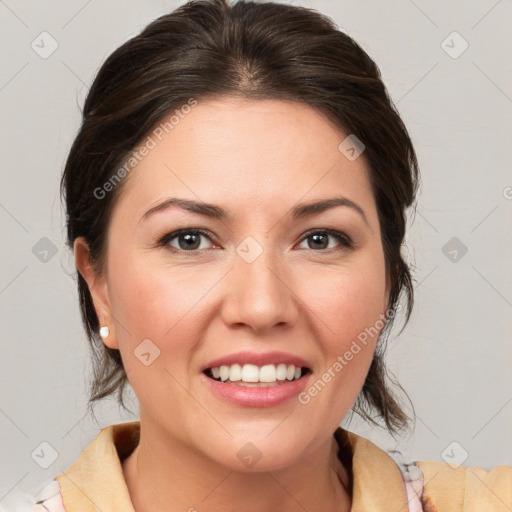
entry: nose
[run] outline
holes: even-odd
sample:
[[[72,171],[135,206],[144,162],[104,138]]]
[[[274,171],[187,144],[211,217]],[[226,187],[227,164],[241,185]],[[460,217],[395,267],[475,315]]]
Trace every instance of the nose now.
[[[291,271],[286,268],[284,262],[277,257],[271,250],[266,249],[256,260],[250,263],[236,253],[234,257],[233,267],[226,277],[227,281],[224,291],[225,291],[222,310],[222,316],[225,323],[231,327],[244,325],[249,327],[255,332],[262,333],[276,326],[284,327],[293,325],[297,321],[300,301],[294,290],[294,285]]]

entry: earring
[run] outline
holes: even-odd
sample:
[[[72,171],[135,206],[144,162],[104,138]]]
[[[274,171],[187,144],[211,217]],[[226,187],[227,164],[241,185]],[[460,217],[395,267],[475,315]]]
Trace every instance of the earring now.
[[[101,338],[104,339],[108,337],[109,335],[109,327],[107,326],[102,326],[100,329],[99,333]]]

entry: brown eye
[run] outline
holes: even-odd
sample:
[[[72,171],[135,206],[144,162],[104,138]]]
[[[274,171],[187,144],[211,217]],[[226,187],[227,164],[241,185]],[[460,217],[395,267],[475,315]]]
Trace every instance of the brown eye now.
[[[317,250],[321,250],[332,249],[333,246],[329,247],[329,237],[334,239],[345,248],[349,248],[353,247],[353,244],[349,237],[340,232],[332,230],[319,230],[307,233],[304,237],[302,241],[308,241],[308,249]]]
[[[168,246],[173,250],[189,252],[205,250],[208,247],[201,247],[201,239],[202,237],[210,240],[209,234],[205,230],[189,229],[182,229],[166,235],[160,240],[159,245]],[[177,242],[174,244],[170,242]]]

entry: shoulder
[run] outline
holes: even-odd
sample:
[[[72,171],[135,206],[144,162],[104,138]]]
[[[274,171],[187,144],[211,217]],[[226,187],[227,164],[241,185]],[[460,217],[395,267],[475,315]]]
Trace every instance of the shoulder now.
[[[463,512],[471,510],[491,510],[497,512],[512,510],[512,467],[502,465],[494,467],[488,471],[478,467],[466,467],[442,462],[426,460],[427,461],[416,461],[415,465],[420,468],[423,475],[424,483],[422,495],[422,504],[426,512]]]
[[[10,504],[9,512],[66,512],[62,502],[59,481],[53,480],[44,485],[35,495],[24,491],[18,491],[16,498],[16,502],[14,505]]]

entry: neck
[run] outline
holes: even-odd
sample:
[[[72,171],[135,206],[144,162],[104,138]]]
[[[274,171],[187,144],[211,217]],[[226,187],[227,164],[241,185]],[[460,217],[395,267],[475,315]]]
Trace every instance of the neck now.
[[[167,435],[163,435],[145,422],[143,428],[141,423],[140,441],[137,447],[122,463],[124,475],[133,505],[136,512],[232,512],[242,510],[249,512],[261,512],[278,509],[282,512],[327,511],[350,511],[351,499],[347,490],[349,481],[347,472],[337,457],[337,444],[332,437],[312,454],[289,467],[278,470],[246,473],[233,471]]]

